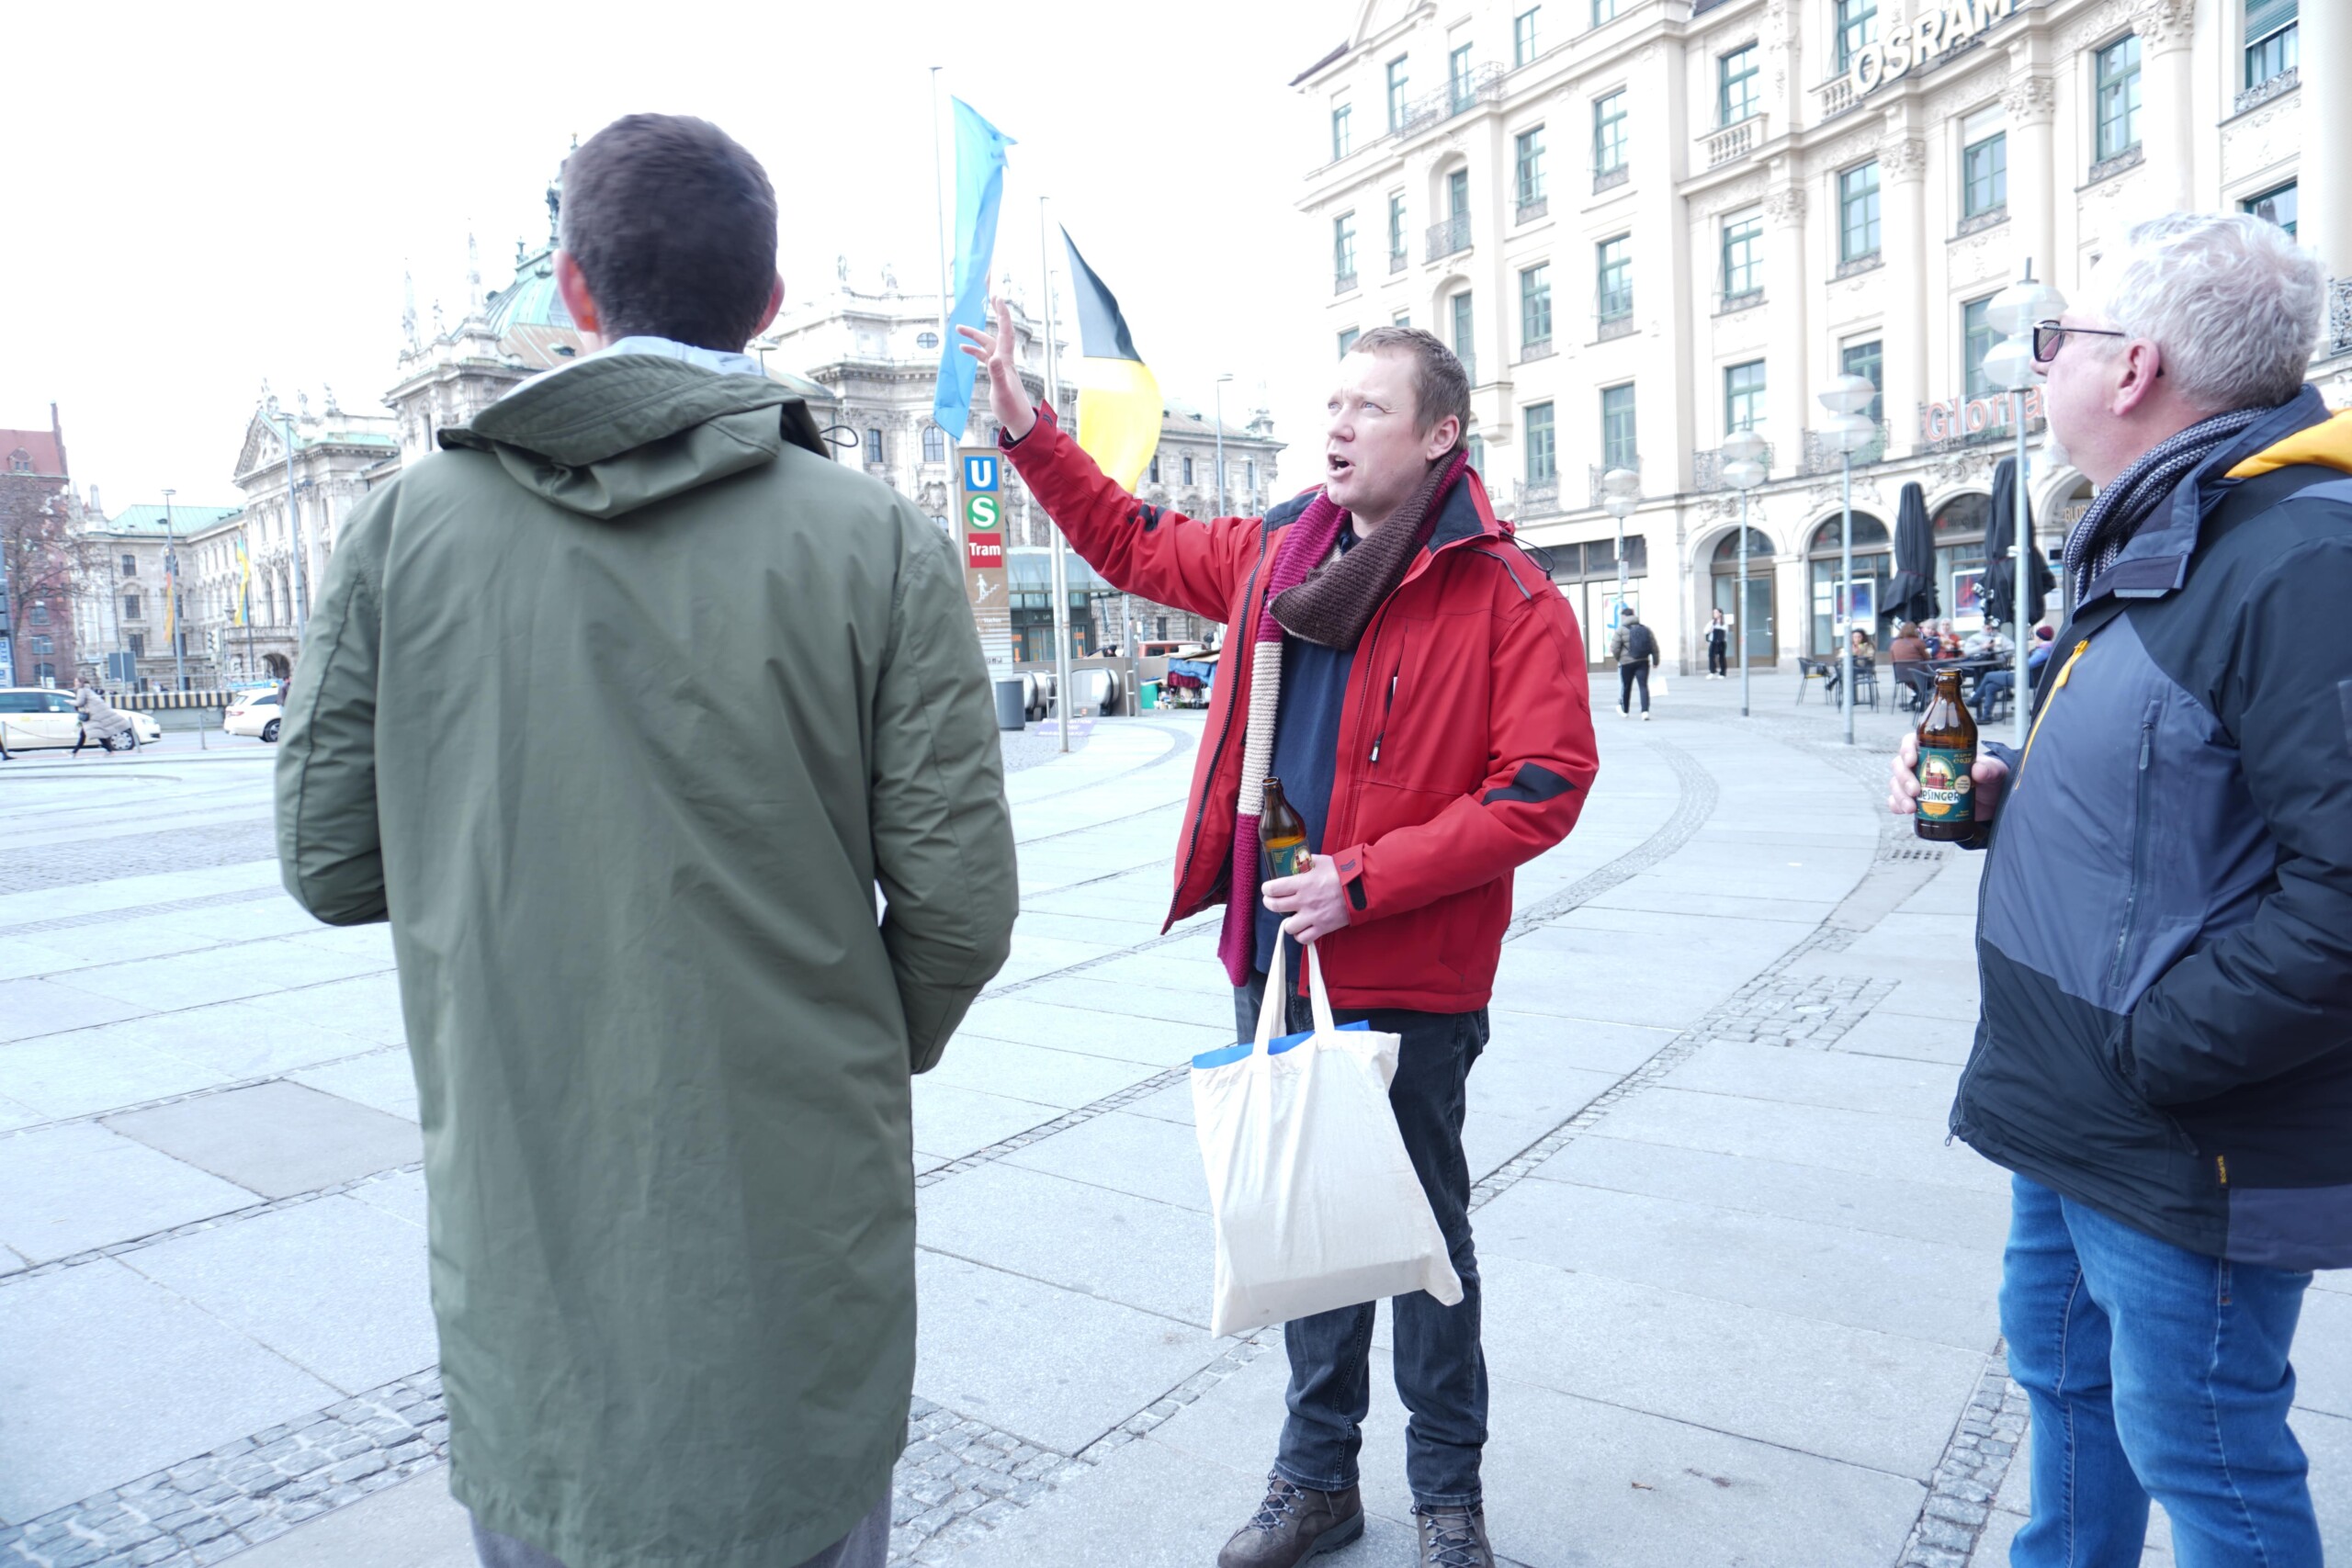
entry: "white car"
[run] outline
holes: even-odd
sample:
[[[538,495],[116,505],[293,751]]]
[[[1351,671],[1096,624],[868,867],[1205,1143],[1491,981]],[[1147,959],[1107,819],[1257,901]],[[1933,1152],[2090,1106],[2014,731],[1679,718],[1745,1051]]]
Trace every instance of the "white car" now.
[[[54,688],[0,688],[0,748],[10,751],[73,748],[81,740],[82,726],[73,693]],[[160,727],[151,716],[142,712],[127,713],[138,744],[150,744],[161,739]],[[129,749],[131,738],[126,738],[103,744],[107,750]]]
[[[244,691],[236,694],[225,712],[222,728],[228,734],[258,739],[273,744],[279,739],[282,710],[277,687],[266,687]]]

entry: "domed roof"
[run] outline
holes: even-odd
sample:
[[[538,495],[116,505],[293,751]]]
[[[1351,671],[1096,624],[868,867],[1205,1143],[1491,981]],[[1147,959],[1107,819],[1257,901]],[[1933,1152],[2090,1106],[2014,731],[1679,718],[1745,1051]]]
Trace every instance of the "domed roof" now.
[[[484,305],[492,331],[503,336],[520,326],[548,326],[575,331],[574,324],[556,288],[551,249],[518,261],[514,278],[506,288],[490,294]]]

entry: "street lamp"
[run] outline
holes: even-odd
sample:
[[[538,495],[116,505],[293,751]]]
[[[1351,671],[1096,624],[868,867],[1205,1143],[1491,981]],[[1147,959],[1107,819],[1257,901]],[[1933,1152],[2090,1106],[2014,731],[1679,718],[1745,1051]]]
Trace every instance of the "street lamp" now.
[[[1988,378],[2011,392],[2017,447],[2011,605],[2015,646],[2014,744],[2022,751],[2029,735],[2029,639],[2024,613],[2030,538],[2030,508],[2027,485],[2029,457],[2025,395],[2040,378],[2030,343],[2036,323],[2059,318],[2067,303],[2057,290],[2033,278],[2031,258],[2027,259],[2023,276],[1987,303],[1987,321],[2005,337],[1984,356],[1984,370]]]
[[[278,419],[284,421],[281,435],[284,444],[289,543],[294,565],[294,605],[295,637],[298,650],[306,626],[309,596],[307,550],[307,533],[299,512],[295,469],[295,426],[291,416],[285,415],[277,407],[273,397],[262,414],[277,427]]]
[[[1749,716],[1750,672],[1747,647],[1747,618],[1750,612],[1748,581],[1749,493],[1768,477],[1764,459],[1770,448],[1764,439],[1750,427],[1730,434],[1721,446],[1723,479],[1740,492],[1737,607],[1731,630],[1740,639],[1741,711],[1743,717]]]
[[[1214,389],[1216,414],[1216,446],[1217,505],[1217,516],[1227,515],[1227,471],[1222,445],[1223,427],[1221,407],[1222,386],[1235,378],[1229,372],[1216,377]]]
[[[1833,415],[1817,432],[1825,444],[1840,454],[1842,477],[1840,573],[1838,593],[1846,613],[1843,626],[1832,615],[1839,644],[1841,700],[1844,742],[1851,746],[1854,739],[1853,679],[1851,629],[1854,610],[1851,578],[1852,558],[1851,469],[1853,454],[1877,440],[1878,425],[1864,413],[1879,395],[1875,387],[1864,377],[1850,374],[1833,378],[1817,400]]]
[[[1623,614],[1628,588],[1628,566],[1625,551],[1624,521],[1638,507],[1640,500],[1640,479],[1637,471],[1623,468],[1607,470],[1601,478],[1602,505],[1616,521],[1616,556],[1618,573],[1618,590],[1610,628],[1614,631]]]
[[[176,556],[172,500],[176,491],[171,488],[164,489],[166,531],[165,578],[167,626],[175,659],[176,690],[187,691],[187,683],[185,671],[184,635],[179,624],[181,597]]]

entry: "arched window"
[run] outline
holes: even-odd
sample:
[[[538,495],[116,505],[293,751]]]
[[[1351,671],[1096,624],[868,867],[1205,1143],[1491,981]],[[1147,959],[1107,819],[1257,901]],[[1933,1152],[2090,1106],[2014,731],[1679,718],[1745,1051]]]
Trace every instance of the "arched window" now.
[[[1810,536],[1808,574],[1810,590],[1808,652],[1819,658],[1837,653],[1837,625],[1849,618],[1838,604],[1838,583],[1841,557],[1841,517],[1834,515],[1822,521]],[[1874,516],[1858,512],[1852,516],[1853,576],[1856,600],[1850,620],[1877,635],[1877,622],[1885,607],[1884,583],[1892,571],[1891,536],[1885,525]]]
[[[1713,551],[1713,561],[1720,563],[1736,563],[1739,554],[1739,532],[1736,529],[1724,536]],[[1761,531],[1751,527],[1747,531],[1747,549],[1751,562],[1759,558],[1768,558],[1774,552],[1772,543]]]
[[[1852,547],[1858,554],[1867,548],[1891,548],[1891,537],[1885,525],[1874,517],[1861,513],[1855,513],[1852,522]],[[1810,548],[1813,554],[1838,555],[1841,548],[1842,517],[1832,517],[1823,522],[1815,532]]]
[[[944,462],[945,458],[945,432],[936,424],[926,424],[922,432],[922,461],[927,462]]]

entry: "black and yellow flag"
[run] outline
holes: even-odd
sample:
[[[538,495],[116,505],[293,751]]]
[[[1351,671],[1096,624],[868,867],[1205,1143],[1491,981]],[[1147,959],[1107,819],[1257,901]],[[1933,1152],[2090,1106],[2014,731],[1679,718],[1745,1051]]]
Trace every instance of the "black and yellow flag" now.
[[[1156,452],[1164,408],[1157,381],[1137,353],[1116,300],[1078,251],[1065,230],[1080,339],[1077,400],[1079,445],[1122,487],[1132,491]]]

